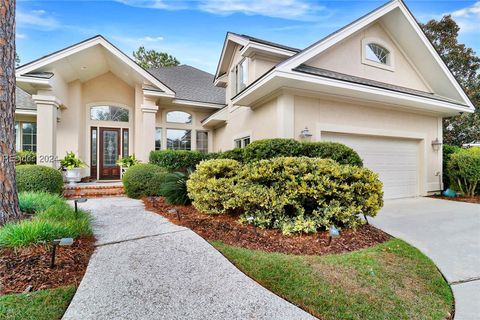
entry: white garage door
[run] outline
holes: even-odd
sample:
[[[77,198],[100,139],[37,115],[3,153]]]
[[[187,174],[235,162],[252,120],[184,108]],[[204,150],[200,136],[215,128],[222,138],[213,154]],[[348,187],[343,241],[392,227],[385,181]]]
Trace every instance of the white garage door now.
[[[363,161],[364,166],[379,174],[380,178],[384,185],[384,198],[389,199],[396,198],[413,197],[419,194],[418,180],[419,146],[418,141],[409,139],[401,139],[359,135],[322,132],[322,140],[340,142],[354,149],[359,154]]]

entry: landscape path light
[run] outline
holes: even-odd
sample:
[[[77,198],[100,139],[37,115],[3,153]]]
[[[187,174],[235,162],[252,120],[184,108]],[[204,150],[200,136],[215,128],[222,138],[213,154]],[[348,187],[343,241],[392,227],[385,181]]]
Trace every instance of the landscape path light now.
[[[331,242],[333,238],[340,237],[340,231],[333,225],[332,225],[329,230],[329,237],[328,241],[327,246],[330,246]]]
[[[85,198],[78,198],[74,200],[75,210],[75,218],[77,218],[78,214],[78,203],[83,203],[87,202],[87,199]]]
[[[56,247],[59,246],[71,246],[73,243],[73,238],[63,238],[59,239],[56,239],[52,241],[51,261],[50,268],[54,268],[55,264]]]

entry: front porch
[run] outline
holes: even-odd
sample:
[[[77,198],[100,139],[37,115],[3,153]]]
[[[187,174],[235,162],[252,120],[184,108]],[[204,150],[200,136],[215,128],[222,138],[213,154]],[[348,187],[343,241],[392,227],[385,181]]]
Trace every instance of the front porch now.
[[[73,185],[65,184],[63,194],[64,197],[68,199],[83,198],[93,198],[109,196],[124,196],[124,190],[123,185],[121,181],[115,182],[98,182],[78,183]]]

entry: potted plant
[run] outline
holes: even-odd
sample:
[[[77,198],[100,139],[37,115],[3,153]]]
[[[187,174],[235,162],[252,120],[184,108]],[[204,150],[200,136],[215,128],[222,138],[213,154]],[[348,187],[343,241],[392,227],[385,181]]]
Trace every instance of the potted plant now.
[[[69,151],[66,155],[60,162],[62,169],[66,171],[66,180],[71,184],[81,181],[81,169],[86,167],[86,164],[81,160],[77,157],[73,151]]]
[[[133,155],[122,157],[124,158],[119,159],[116,163],[120,166],[121,170],[121,174],[123,177],[123,174],[128,168],[137,164],[141,162],[137,159],[136,158],[134,154]]]

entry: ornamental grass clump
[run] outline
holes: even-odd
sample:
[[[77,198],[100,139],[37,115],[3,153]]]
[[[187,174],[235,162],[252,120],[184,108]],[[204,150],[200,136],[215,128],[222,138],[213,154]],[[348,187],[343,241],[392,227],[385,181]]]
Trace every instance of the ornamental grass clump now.
[[[190,197],[193,201],[193,205],[200,211],[211,214],[239,213],[241,222],[253,224],[259,227],[280,229],[286,235],[297,233],[309,233],[327,229],[332,225],[342,228],[354,228],[363,223],[363,216],[375,216],[383,205],[382,184],[375,173],[368,169],[349,165],[341,165],[333,160],[303,157],[282,157],[264,160],[242,165],[234,160],[212,160],[201,163],[191,177],[187,184]]]

